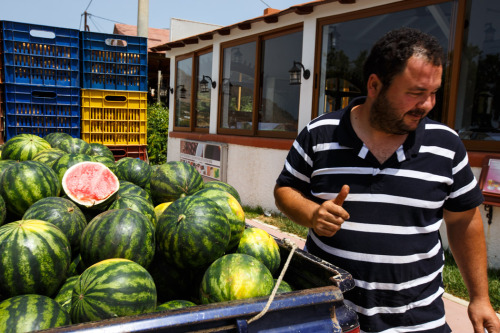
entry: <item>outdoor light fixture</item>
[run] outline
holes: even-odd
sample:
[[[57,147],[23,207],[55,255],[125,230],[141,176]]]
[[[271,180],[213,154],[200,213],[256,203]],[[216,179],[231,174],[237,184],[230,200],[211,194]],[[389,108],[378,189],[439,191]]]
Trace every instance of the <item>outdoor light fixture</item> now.
[[[289,70],[290,80],[290,85],[297,85],[301,84],[301,67],[304,72],[303,73],[303,78],[307,80],[310,76],[310,71],[306,69],[305,68],[301,62],[294,61],[293,63],[293,67]],[[298,66],[296,65],[300,65],[300,67]]]
[[[179,88],[180,86],[179,93],[180,91],[179,97],[182,99],[186,98],[186,95],[187,91],[184,86],[185,85],[178,85],[177,88]],[[171,94],[173,94],[174,90],[174,88],[170,87],[169,89]]]
[[[200,92],[203,93],[207,93],[210,91],[209,86],[209,82],[207,81],[207,77],[209,81],[210,80],[212,88],[216,89],[216,82],[211,79],[211,77],[204,75],[203,75],[202,79],[200,82]]]

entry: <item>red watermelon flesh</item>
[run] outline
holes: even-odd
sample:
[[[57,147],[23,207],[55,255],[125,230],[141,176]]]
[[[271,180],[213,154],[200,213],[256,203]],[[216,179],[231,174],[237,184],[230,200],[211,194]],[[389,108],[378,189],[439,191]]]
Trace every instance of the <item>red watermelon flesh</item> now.
[[[119,188],[119,180],[112,171],[101,163],[93,162],[80,162],[69,168],[65,173],[62,181],[63,189],[70,199],[79,204],[85,207],[93,207],[102,204],[115,196]]]

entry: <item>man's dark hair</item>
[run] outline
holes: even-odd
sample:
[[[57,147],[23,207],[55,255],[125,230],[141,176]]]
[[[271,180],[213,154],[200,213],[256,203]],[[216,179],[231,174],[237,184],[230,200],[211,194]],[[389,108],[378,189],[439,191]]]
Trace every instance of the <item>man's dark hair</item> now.
[[[435,37],[422,32],[416,29],[404,27],[389,32],[376,42],[367,58],[363,68],[363,72],[365,83],[367,83],[368,79],[371,74],[376,74],[383,84],[385,89],[389,86],[395,76],[403,71],[407,64],[408,59],[414,55],[424,56],[428,60],[435,66],[443,66],[445,62],[444,52],[438,41]]]

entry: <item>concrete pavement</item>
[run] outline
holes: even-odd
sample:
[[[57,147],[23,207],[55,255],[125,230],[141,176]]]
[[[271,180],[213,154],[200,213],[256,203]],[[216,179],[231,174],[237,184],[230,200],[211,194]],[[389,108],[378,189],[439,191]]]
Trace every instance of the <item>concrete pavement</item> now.
[[[474,331],[468,317],[467,310],[468,302],[446,293],[443,295],[444,306],[445,304],[446,319],[448,324],[454,333],[470,333]],[[295,235],[283,232],[274,226],[266,224],[256,220],[251,219],[247,219],[246,223],[255,227],[257,227],[266,231],[270,234],[278,238],[288,238],[295,242],[299,248],[303,248],[305,243],[304,239],[300,238]]]

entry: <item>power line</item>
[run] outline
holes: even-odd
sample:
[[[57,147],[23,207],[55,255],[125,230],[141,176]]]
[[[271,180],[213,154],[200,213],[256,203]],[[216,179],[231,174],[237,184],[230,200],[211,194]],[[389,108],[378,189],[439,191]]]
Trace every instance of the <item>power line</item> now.
[[[258,0],[267,6],[269,8],[271,8],[271,6],[267,4],[267,3],[262,0]]]
[[[92,17],[98,18],[104,20],[105,20],[116,23],[124,24],[126,23],[124,23],[110,19],[105,18],[97,16],[93,14],[88,13],[89,16],[94,16]]]
[[[93,0],[90,0],[90,1],[85,11],[87,11],[91,4]]]

